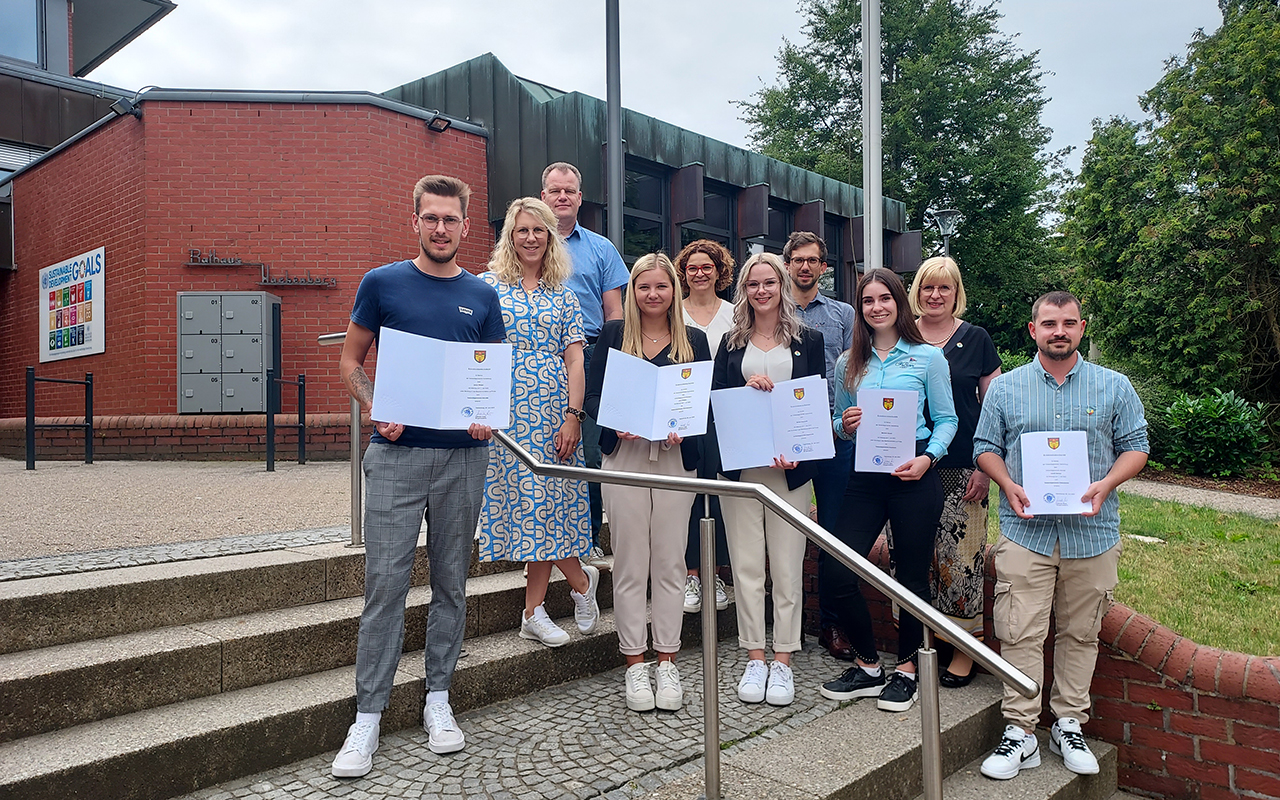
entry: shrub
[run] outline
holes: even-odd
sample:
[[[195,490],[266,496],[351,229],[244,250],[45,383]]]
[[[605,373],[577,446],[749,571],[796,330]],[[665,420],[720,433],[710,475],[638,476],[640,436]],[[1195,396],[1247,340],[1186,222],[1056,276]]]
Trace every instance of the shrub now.
[[[1030,354],[1013,352],[1008,350],[998,349],[998,353],[1001,361],[1001,369],[1002,373],[1007,373],[1018,367],[1022,366],[1030,362],[1032,357]]]
[[[1166,459],[1169,465],[1196,474],[1224,477],[1244,472],[1260,463],[1263,449],[1267,441],[1261,403],[1250,403],[1233,393],[1215,389],[1211,395],[1195,398],[1181,392],[1163,413],[1167,438],[1164,443]]]

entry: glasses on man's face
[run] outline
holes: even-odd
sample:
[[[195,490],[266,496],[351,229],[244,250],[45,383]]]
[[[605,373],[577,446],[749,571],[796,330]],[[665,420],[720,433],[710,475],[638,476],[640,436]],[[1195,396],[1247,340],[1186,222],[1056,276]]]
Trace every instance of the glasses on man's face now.
[[[792,258],[789,262],[789,264],[797,266],[808,266],[811,268],[815,268],[823,263],[822,259],[815,257],[809,257],[807,258]]]
[[[717,267],[713,264],[702,264],[696,265],[690,264],[685,266],[686,273],[690,274],[703,273],[714,273]]]
[[[463,220],[454,216],[440,217],[430,214],[420,214],[418,217],[422,225],[431,231],[436,230],[439,225],[443,224],[446,231],[451,232],[456,231]]]

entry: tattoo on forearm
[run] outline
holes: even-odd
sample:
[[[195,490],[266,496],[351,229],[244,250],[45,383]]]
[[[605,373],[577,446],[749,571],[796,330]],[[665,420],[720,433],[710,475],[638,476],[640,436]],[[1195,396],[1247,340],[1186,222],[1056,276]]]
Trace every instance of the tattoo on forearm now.
[[[352,395],[363,406],[367,407],[371,405],[373,397],[373,384],[362,367],[357,366],[348,376],[347,385]]]

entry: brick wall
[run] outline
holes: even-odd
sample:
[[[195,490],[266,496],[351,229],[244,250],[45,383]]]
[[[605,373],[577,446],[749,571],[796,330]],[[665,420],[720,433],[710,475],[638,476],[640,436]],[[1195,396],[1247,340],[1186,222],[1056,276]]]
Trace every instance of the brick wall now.
[[[185,291],[269,291],[282,297],[282,373],[308,375],[308,413],[346,413],[348,400],[337,373],[338,347],[317,345],[318,334],[344,331],[359,278],[372,266],[415,255],[418,247],[409,224],[412,183],[423,174],[439,172],[458,176],[472,185],[471,232],[459,251],[460,263],[475,272],[484,269],[493,239],[488,220],[485,139],[452,129],[440,135],[428,131],[422,121],[372,106],[144,101],[142,120],[122,116],[14,181],[17,271],[0,279],[0,419],[23,417],[23,369],[35,364],[41,377],[80,378],[89,370],[95,376],[95,414],[163,417],[177,412],[176,292]],[[38,361],[38,270],[99,246],[105,247],[106,353],[40,365]],[[273,271],[338,278],[337,289],[258,285],[259,268],[186,267],[188,249],[212,250],[221,256],[268,263]],[[41,386],[36,412],[43,416],[83,414],[82,399]],[[287,389],[284,410],[294,411]]]
[[[1120,788],[1138,794],[1175,800],[1225,800],[1229,798],[1280,798],[1280,657],[1264,657],[1220,650],[1198,644],[1123,605],[1115,604],[1103,620],[1097,666],[1092,686],[1094,709],[1084,732],[1118,747]],[[892,653],[897,649],[890,602],[877,592],[867,591],[879,647]],[[986,641],[999,651],[991,626],[991,608],[994,585],[994,558],[988,557],[985,599]],[[887,570],[888,554],[882,538],[871,552],[870,560]],[[1052,628],[1046,650],[1045,688],[1052,685]],[[1053,724],[1046,693],[1042,724]],[[807,570],[815,567],[810,557]]]
[[[264,460],[267,437],[265,414],[225,415],[94,416],[94,460]],[[349,414],[324,413],[307,415],[306,456],[308,460],[346,460],[350,457]],[[84,428],[37,430],[36,461],[76,461],[84,458]],[[0,458],[25,459],[25,420],[0,419]],[[297,427],[297,415],[281,414],[276,417],[276,459],[282,461],[295,461],[297,456]],[[37,418],[39,424],[83,424],[84,416]],[[370,423],[366,415],[363,421],[362,447],[367,447]]]

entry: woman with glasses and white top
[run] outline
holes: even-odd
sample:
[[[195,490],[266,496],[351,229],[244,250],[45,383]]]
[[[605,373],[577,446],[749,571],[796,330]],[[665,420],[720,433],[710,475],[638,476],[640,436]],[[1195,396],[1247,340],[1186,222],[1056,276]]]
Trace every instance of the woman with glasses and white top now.
[[[805,536],[754,499],[723,497],[722,502],[733,572],[740,647],[747,651],[748,661],[738,687],[739,699],[747,703],[767,702],[772,705],[789,705],[794,699],[794,680],[790,666],[791,653],[801,648],[801,622],[803,606],[803,563],[806,546]],[[826,375],[822,334],[802,325],[791,289],[791,280],[778,255],[763,253],[751,257],[741,268],[735,293],[733,324],[716,356],[712,389],[749,386],[761,391],[772,391],[776,383],[812,375]],[[720,479],[762,483],[772,489],[797,510],[808,514],[814,462],[791,463],[778,455],[772,466],[722,472]],[[766,668],[765,591],[766,558],[772,575],[774,662]],[[716,439],[732,436],[734,432],[717,426]]]
[[[712,357],[717,354],[722,339],[732,326],[733,305],[716,294],[726,289],[733,283],[734,259],[724,246],[712,240],[702,239],[692,242],[681,250],[674,262],[684,296],[683,311],[685,324],[706,334]],[[702,606],[700,571],[701,558],[700,521],[707,512],[706,495],[697,495],[690,512],[688,545],[685,558],[687,571],[684,606],[685,613],[699,613]],[[716,525],[716,562],[719,567],[728,567],[729,561],[725,527],[719,497],[712,495],[709,499],[710,514]],[[715,578],[716,609],[727,609],[728,595],[724,581],[718,574]],[[705,471],[710,460],[703,458],[699,477],[714,478],[714,472]]]
[[[683,704],[683,690],[674,660],[680,648],[683,617],[685,529],[694,495],[686,492],[602,484],[602,497],[610,528],[613,553],[613,602],[620,649],[627,662],[625,703],[631,711],[678,710]],[[589,369],[585,409],[593,418],[597,418],[608,363],[615,350],[643,359],[656,366],[712,360],[704,333],[684,326],[677,274],[667,255],[658,252],[640,257],[634,264],[624,300],[623,319],[604,323]],[[663,441],[648,441],[635,434],[601,426],[602,467],[608,470],[694,477],[702,450],[699,436],[684,438],[672,431]],[[658,652],[655,684],[650,683],[650,665],[643,660],[650,643],[645,618],[651,617],[653,649]]]

